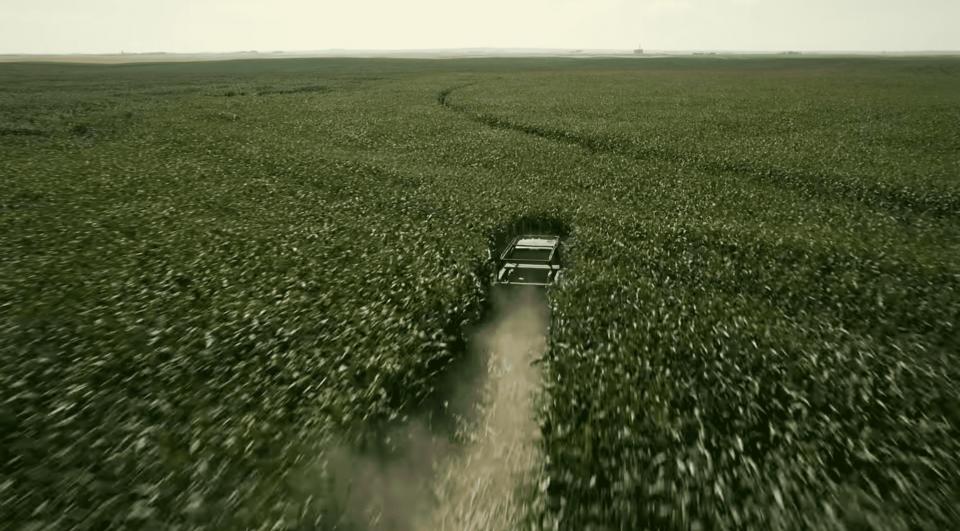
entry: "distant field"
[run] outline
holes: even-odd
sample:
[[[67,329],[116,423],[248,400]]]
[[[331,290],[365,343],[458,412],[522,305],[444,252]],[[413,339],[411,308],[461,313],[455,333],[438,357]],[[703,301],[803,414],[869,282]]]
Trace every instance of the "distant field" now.
[[[249,51],[213,53],[162,53],[78,54],[28,54],[24,55],[8,54],[0,54],[0,63],[65,63],[99,65],[150,63],[248,60],[279,59],[358,58],[371,59],[441,59],[509,57],[566,57],[627,56],[634,58],[655,57],[656,53],[637,57],[629,50],[583,50],[577,51],[541,49],[518,50],[510,49],[480,49],[394,50],[329,50],[312,52],[308,51],[279,51],[269,52]]]
[[[366,448],[382,427],[413,413],[434,395],[439,375],[463,354],[463,328],[481,319],[492,272],[487,256],[499,234],[521,218],[570,229],[566,282],[550,290],[552,316],[538,412],[544,461],[530,523],[564,529],[952,529],[960,521],[960,58],[732,58],[649,59],[306,59],[122,65],[0,64],[0,491],[0,522],[55,527],[345,528],[324,461],[335,440]]]

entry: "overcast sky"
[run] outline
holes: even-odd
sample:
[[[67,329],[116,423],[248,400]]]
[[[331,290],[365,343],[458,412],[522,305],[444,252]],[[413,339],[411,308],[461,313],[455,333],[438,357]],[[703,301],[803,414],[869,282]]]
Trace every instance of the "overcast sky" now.
[[[0,53],[99,53],[159,51],[180,52],[253,50],[390,49],[457,48],[464,47],[626,49],[641,43],[646,49],[675,50],[713,49],[726,50],[960,50],[960,0],[435,0],[0,0]]]

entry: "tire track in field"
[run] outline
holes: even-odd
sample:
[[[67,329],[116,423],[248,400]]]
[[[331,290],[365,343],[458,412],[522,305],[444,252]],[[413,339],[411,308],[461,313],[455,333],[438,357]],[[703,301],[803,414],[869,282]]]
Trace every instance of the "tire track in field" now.
[[[544,355],[549,317],[543,293],[530,289],[494,294],[495,315],[499,316],[473,338],[474,350],[486,357],[487,377],[475,420],[466,431],[467,442],[462,452],[454,453],[439,466],[433,489],[435,502],[432,510],[419,517],[413,528],[419,531],[510,530],[519,528],[528,514],[530,500],[528,494],[541,461],[539,451],[540,429],[535,416],[534,399],[542,381],[537,361]]]
[[[787,187],[800,193],[808,199],[846,199],[861,203],[873,209],[887,212],[907,211],[913,214],[944,218],[960,217],[960,193],[943,188],[921,191],[902,186],[878,182],[853,181],[836,176],[793,169],[785,169],[748,161],[705,160],[694,160],[692,168],[713,175],[749,178],[762,185],[770,187]],[[671,163],[693,160],[690,155],[666,148],[636,145],[625,139],[599,135],[590,135],[542,126],[514,122],[498,116],[471,110],[450,102],[450,96],[457,90],[476,83],[471,83],[442,89],[437,96],[438,104],[477,123],[493,128],[521,133],[552,141],[580,147],[592,153],[609,153],[641,161],[656,160]]]
[[[533,402],[542,382],[538,362],[545,352],[549,315],[544,293],[533,289],[492,292],[492,320],[470,333],[466,366],[441,377],[453,384],[451,391],[443,394],[443,408],[455,426],[454,442],[447,427],[438,427],[430,418],[416,417],[386,434],[395,450],[383,455],[360,453],[346,446],[330,448],[326,457],[325,474],[332,479],[334,505],[342,509],[334,528],[404,531],[514,530],[531,516],[532,492],[540,467],[540,431]]]

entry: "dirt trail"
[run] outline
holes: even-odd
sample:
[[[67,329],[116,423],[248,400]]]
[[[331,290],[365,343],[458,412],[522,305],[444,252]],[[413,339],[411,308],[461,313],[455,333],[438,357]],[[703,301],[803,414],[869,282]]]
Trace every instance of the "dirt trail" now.
[[[343,447],[329,451],[325,473],[334,479],[339,491],[334,495],[345,514],[334,528],[386,531],[501,530],[515,529],[526,514],[527,488],[532,486],[539,461],[538,450],[539,429],[535,417],[534,401],[541,377],[536,360],[544,353],[549,316],[544,293],[531,289],[494,292],[492,320],[472,333],[465,363],[446,377],[443,407],[446,427],[439,427],[435,417],[415,418],[385,436],[394,450],[387,456],[360,454]]]
[[[435,504],[431,511],[418,519],[415,528],[421,530],[494,530],[515,528],[524,514],[524,496],[517,491],[530,484],[538,462],[538,447],[539,429],[534,414],[534,400],[541,378],[539,366],[532,363],[541,356],[546,346],[548,316],[543,294],[531,290],[503,294],[495,300],[496,319],[474,337],[474,348],[486,358],[488,371],[476,417],[468,429],[468,442],[461,452],[453,452],[439,468],[434,483]]]

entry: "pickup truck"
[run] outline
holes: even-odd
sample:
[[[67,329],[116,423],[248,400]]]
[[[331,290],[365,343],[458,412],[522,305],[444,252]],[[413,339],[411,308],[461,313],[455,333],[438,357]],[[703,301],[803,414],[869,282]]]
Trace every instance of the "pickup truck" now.
[[[520,285],[547,286],[559,282],[562,270],[560,256],[560,237],[552,235],[526,234],[513,238],[497,259],[497,270],[496,283],[503,285]]]

